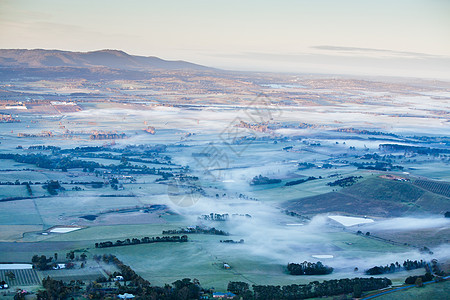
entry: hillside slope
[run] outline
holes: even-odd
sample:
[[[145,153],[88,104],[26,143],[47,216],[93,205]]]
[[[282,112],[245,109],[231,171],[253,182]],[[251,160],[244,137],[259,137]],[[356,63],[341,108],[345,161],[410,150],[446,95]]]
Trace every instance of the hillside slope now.
[[[213,69],[184,61],[170,61],[161,59],[157,57],[134,56],[118,50],[103,50],[88,52],[75,52],[55,50],[33,49],[34,50],[20,49],[0,49],[0,67],[38,68],[61,67],[91,68],[98,67],[128,70],[141,70],[156,69],[177,70],[181,69],[202,70]]]
[[[338,192],[332,192],[304,198],[294,199],[286,202],[282,205],[287,209],[302,214],[315,214],[333,212],[384,217],[401,216],[411,212],[422,213],[434,213],[441,214],[450,209],[450,198],[430,192],[407,182],[402,182],[378,178],[370,178],[354,185],[343,189]]]

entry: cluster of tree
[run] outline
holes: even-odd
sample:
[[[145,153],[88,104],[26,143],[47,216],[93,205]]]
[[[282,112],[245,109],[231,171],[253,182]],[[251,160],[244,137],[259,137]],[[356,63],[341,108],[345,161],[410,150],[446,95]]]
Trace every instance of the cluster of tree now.
[[[388,133],[384,132],[376,131],[363,130],[354,128],[339,128],[341,129],[337,129],[334,131],[341,132],[354,133],[368,135],[379,135],[396,137],[400,137],[401,136],[392,133]]]
[[[286,183],[285,186],[291,186],[296,185],[309,181],[319,179],[313,176],[311,176],[305,179],[301,179],[292,181]]]
[[[426,274],[417,276],[410,276],[405,279],[405,284],[415,284],[418,278],[419,278],[423,281],[421,282],[426,282],[431,281],[434,277],[431,273],[427,272]]]
[[[229,214],[221,214],[211,213],[208,215],[203,215],[199,217],[199,219],[207,221],[227,221],[229,218]]]
[[[311,220],[310,217],[305,216],[292,211],[287,210],[283,210],[281,211],[287,215],[303,219],[303,220],[307,220],[307,221]]]
[[[253,298],[248,298],[246,299],[265,300],[279,299],[282,300],[294,300],[339,295],[353,293],[353,297],[360,297],[362,292],[386,288],[393,283],[387,278],[372,278],[356,278],[350,279],[348,278],[336,280],[329,280],[321,282],[316,281],[303,285],[294,284],[285,286],[257,285],[253,285]],[[245,285],[237,286],[245,288]],[[236,293],[240,291],[235,289]],[[244,288],[244,294],[246,291]]]
[[[149,284],[151,283],[144,279],[139,275],[129,266],[125,264],[121,261],[115,256],[110,254],[111,255],[104,255],[102,256],[102,260],[106,263],[112,263],[116,265],[116,266],[120,271],[121,276],[123,276],[124,280],[128,281],[132,281],[135,285],[142,284],[147,285],[145,284],[151,285]],[[99,257],[94,257],[94,259],[99,259]]]
[[[124,147],[122,152],[125,153],[130,153],[132,152],[144,154],[148,155],[154,153],[161,153],[166,151],[167,147],[166,145],[162,144],[151,145],[147,144],[141,144],[139,145],[128,145]]]
[[[38,134],[24,133],[18,133],[17,136],[20,137],[52,137],[54,136],[53,132],[49,131],[45,131],[43,130],[42,132]]]
[[[31,196],[33,195],[33,191],[32,190],[29,182],[26,182],[25,184],[26,186],[28,195]]]
[[[221,243],[229,243],[236,244],[240,244],[244,243],[244,240],[242,239],[238,240],[240,241],[230,240],[220,240]]]
[[[111,153],[95,153],[85,152],[87,153],[82,153],[78,155],[78,156],[90,158],[101,158],[121,161],[121,163],[136,162],[148,163],[157,164],[171,164],[170,157],[166,156],[162,157],[158,157],[158,159],[153,159],[151,160],[133,157],[131,157],[127,154],[115,155]],[[152,158],[154,158],[154,155],[152,154]]]
[[[47,258],[45,255],[37,256],[39,255],[34,255],[32,258],[33,269],[34,268],[35,268],[39,270],[47,270],[52,268],[52,264],[49,264],[52,262],[53,258],[51,256]]]
[[[67,299],[71,295],[80,290],[83,283],[80,281],[68,283],[69,284],[65,283],[61,280],[54,280],[48,276],[42,280],[42,284],[45,290],[39,290],[36,294],[37,300],[52,300]]]
[[[358,235],[363,235],[363,232],[360,230],[359,230],[355,233]],[[370,232],[366,232],[365,234],[366,236],[370,236]]]
[[[436,156],[442,153],[450,153],[450,149],[444,149],[425,147],[414,146],[395,144],[379,144],[379,149],[383,151],[400,151],[416,153],[424,155],[431,155]]]
[[[369,269],[365,271],[365,274],[370,275],[377,275],[389,273],[393,273],[402,270],[411,270],[425,267],[426,266],[426,262],[422,260],[419,261],[415,260],[414,261],[410,260],[405,260],[402,265],[398,262],[394,263],[389,264],[391,265],[381,266],[376,266]]]
[[[80,168],[87,173],[87,171],[92,172],[97,168],[109,169],[116,173],[121,173],[125,171],[130,174],[146,174],[159,175],[163,176],[163,181],[175,175],[171,172],[164,172],[163,169],[167,170],[171,170],[171,168],[162,168],[160,169],[150,168],[146,165],[130,165],[127,158],[125,162],[118,165],[113,164],[106,166],[93,161],[81,160],[72,159],[73,154],[70,149],[65,149],[51,155],[47,155],[39,153],[35,154],[28,154],[22,155],[18,154],[6,153],[0,154],[0,159],[10,159],[22,163],[34,164],[38,167],[49,169],[60,169],[65,172],[69,169]],[[166,161],[162,162],[154,160],[150,161],[133,158],[131,160],[155,163],[171,164],[170,157],[165,156]],[[102,149],[102,148],[92,147],[85,147],[83,148],[78,148],[78,150],[86,148],[93,150],[90,148],[95,148],[95,150]],[[72,155],[61,155],[67,152]]]
[[[335,186],[346,187],[350,186],[354,184],[358,181],[358,179],[362,178],[362,176],[349,176],[332,182],[328,182],[327,185],[331,186]]]
[[[424,246],[420,248],[419,247],[419,251],[420,253],[429,254],[433,254],[433,250],[432,252],[428,247]]]
[[[74,154],[86,152],[93,152],[110,151],[111,149],[110,147],[106,146],[85,146],[83,147],[76,147],[72,149],[66,149],[60,150],[60,153],[63,154],[69,154],[67,153]]]
[[[34,255],[31,260],[32,264],[33,264],[33,268],[40,270],[46,270],[57,267],[57,264],[52,260],[57,261],[58,259],[58,253],[54,253],[54,257],[50,256],[48,258],[44,255],[38,256],[40,255]],[[66,259],[71,261],[76,260],[78,261],[80,258],[82,261],[86,261],[87,255],[83,252],[80,256],[76,256],[74,251],[69,251],[71,252],[66,253]],[[74,263],[68,262],[66,263],[65,264],[65,268],[69,269],[75,267]]]
[[[426,264],[425,268],[427,272],[430,272],[438,276],[447,276],[448,274],[442,270],[440,268],[437,259],[432,259],[431,262],[431,271],[428,264],[427,266]]]
[[[244,299],[253,299],[253,293],[250,291],[248,283],[244,282],[229,282],[226,290],[238,296],[238,298],[242,297]]]
[[[313,168],[318,167],[315,164],[307,162],[300,162],[302,163],[298,163],[298,169],[301,170]]]
[[[333,268],[322,264],[320,261],[316,263],[313,263],[305,261],[304,262],[299,264],[295,263],[288,263],[287,268],[290,274],[293,275],[324,275],[329,274],[333,272]]]
[[[202,215],[198,218],[199,220],[210,221],[228,221],[230,216],[229,214],[221,214],[211,213],[208,215]],[[243,217],[247,218],[251,218],[251,215],[247,214],[238,214],[236,213],[231,215],[232,218]]]
[[[51,180],[42,186],[42,187],[47,190],[50,195],[57,195],[58,193],[58,191],[64,191],[65,189],[65,188],[61,186],[58,180]]]
[[[16,278],[16,277],[15,273],[11,271],[8,271],[4,273],[5,278],[6,277],[10,280],[15,280]],[[4,281],[2,281],[1,285],[5,285],[7,283]]]
[[[60,147],[48,145],[49,146],[43,145],[33,145],[28,147],[28,150],[32,150],[49,151],[47,150],[56,151],[60,151],[61,149]]]
[[[134,272],[130,267],[126,265],[115,256],[106,254],[102,257],[98,256],[94,256],[94,259],[98,260],[102,259],[106,263],[114,263],[120,271],[121,276],[123,276],[125,281],[127,281],[127,285],[121,285],[118,282],[116,285],[119,289],[114,290],[102,288],[102,286],[94,283],[93,285],[88,287],[88,295],[89,299],[100,299],[107,298],[107,292],[111,298],[116,298],[118,294],[128,293],[132,294],[139,299],[178,300],[199,299],[201,290],[200,283],[197,279],[192,280],[188,278],[181,279],[174,282],[170,285],[166,284],[164,287],[152,286],[149,281],[146,280]]]
[[[92,172],[95,168],[103,167],[100,164],[92,161],[78,160],[74,160],[67,156],[60,156],[56,157],[48,155],[40,154],[24,154],[26,155],[4,153],[0,155],[0,159],[11,159],[17,162],[22,163],[32,164],[37,166],[37,167],[49,169],[60,169],[64,171],[68,169],[79,168],[86,168]]]
[[[353,165],[360,169],[361,169],[384,171],[402,170],[405,168],[399,165],[393,165],[393,164],[389,162],[384,162],[376,161],[373,163],[369,162],[365,163],[353,163]]]
[[[98,248],[102,248],[122,246],[153,243],[166,242],[187,242],[189,238],[185,235],[182,236],[171,236],[155,237],[149,238],[151,237],[145,237],[141,239],[135,238],[122,240],[118,240],[115,242],[108,241],[104,242],[95,243],[95,247]]]
[[[256,176],[255,176],[250,183],[250,185],[256,185],[273,184],[280,183],[281,181],[281,179],[273,179],[260,175]]]
[[[367,153],[360,157],[361,159],[366,160],[375,159],[373,160],[378,160],[380,159],[380,155],[376,153],[370,154],[371,153]]]
[[[212,228],[204,227],[197,226],[195,227],[182,228],[178,230],[166,230],[162,231],[162,234],[196,234],[198,233],[203,234],[222,235],[227,236],[230,234],[229,233],[222,230],[217,229],[213,227]]]
[[[94,132],[94,133],[90,135],[90,139],[93,140],[97,140],[114,139],[122,139],[126,138],[126,134],[124,133],[105,132]]]
[[[10,181],[0,182],[0,185],[31,185],[34,183],[30,181],[26,182],[19,182],[21,181],[17,179],[14,181]],[[11,171],[16,171],[14,170],[8,170]]]

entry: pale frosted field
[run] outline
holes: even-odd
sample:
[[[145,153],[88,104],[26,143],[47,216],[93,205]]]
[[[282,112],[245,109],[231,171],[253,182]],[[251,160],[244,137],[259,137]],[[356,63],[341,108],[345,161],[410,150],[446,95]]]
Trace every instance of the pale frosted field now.
[[[353,217],[341,216],[328,216],[328,218],[329,218],[347,227],[348,227],[361,224],[373,223],[374,221],[375,220],[364,218]]]
[[[80,227],[57,227],[52,229],[48,232],[55,233],[66,233],[74,231],[81,229]]]

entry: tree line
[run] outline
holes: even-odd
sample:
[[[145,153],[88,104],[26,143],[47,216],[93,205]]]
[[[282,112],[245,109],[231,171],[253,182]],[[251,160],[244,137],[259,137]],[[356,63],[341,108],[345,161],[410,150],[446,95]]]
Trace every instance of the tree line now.
[[[353,293],[353,297],[361,297],[362,292],[375,290],[388,287],[392,284],[391,280],[387,278],[372,278],[356,278],[350,279],[348,278],[336,280],[329,280],[321,282],[315,281],[305,284],[295,284],[283,286],[263,285],[252,285],[253,292],[249,289],[249,285],[244,282],[230,282],[228,285],[228,291],[233,293],[246,300],[271,300],[275,299],[284,300],[295,300],[330,296]]]
[[[140,239],[138,238],[132,238],[131,240],[128,238],[124,240],[118,240],[115,242],[108,241],[95,243],[95,248],[103,248],[123,246],[129,245],[146,244],[150,243],[169,242],[187,242],[189,238],[185,235],[182,236],[171,236],[155,237],[149,238],[151,237],[144,237]]]
[[[330,186],[334,186],[347,187],[352,185],[356,183],[358,179],[362,178],[362,176],[349,176],[332,182],[328,182],[327,185]]]
[[[285,186],[291,186],[296,185],[309,181],[318,179],[317,177],[311,176],[305,179],[301,179],[287,182],[286,184],[285,182]]]
[[[166,230],[162,231],[162,234],[194,234],[199,233],[203,234],[222,235],[227,236],[230,234],[229,233],[222,230],[217,229],[213,227],[211,228],[205,227],[201,227],[197,225],[194,229],[194,227],[183,228],[176,230]]]
[[[379,275],[389,273],[393,273],[402,270],[411,270],[425,267],[426,266],[426,262],[422,260],[419,261],[415,260],[414,261],[410,260],[405,260],[402,265],[398,262],[394,263],[389,264],[391,265],[381,266],[376,266],[369,269],[365,271],[365,274],[370,275]]]

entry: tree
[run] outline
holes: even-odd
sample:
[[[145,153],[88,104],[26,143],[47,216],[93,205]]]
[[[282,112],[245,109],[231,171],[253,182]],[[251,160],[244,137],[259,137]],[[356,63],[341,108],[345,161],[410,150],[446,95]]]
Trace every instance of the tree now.
[[[248,283],[244,282],[229,282],[228,285],[227,289],[228,291],[238,295],[242,295],[247,291],[249,290],[249,286]]]
[[[32,258],[33,267],[38,269],[39,270],[46,270],[50,268],[48,264],[49,263],[53,260],[53,257],[49,257],[48,259],[45,255],[37,256],[39,255],[34,255]]]
[[[416,288],[417,287],[423,287],[423,281],[421,277],[418,277],[415,281]]]
[[[58,253],[54,253],[55,262],[56,260],[57,262],[58,257]]]
[[[360,284],[355,284],[353,287],[353,297],[356,298],[360,298],[362,295],[362,289]]]
[[[15,275],[12,271],[9,271],[5,273],[5,276],[9,278],[9,280],[15,280],[16,276]]]
[[[73,251],[70,252],[69,251],[66,255],[66,258],[72,260],[75,258],[75,255]]]

